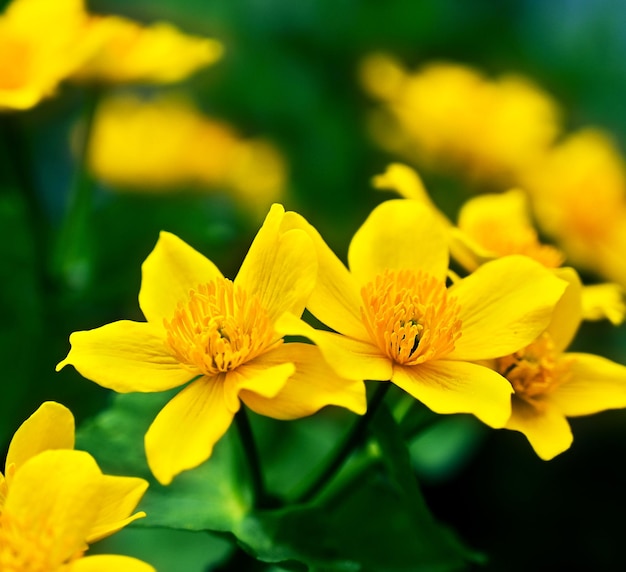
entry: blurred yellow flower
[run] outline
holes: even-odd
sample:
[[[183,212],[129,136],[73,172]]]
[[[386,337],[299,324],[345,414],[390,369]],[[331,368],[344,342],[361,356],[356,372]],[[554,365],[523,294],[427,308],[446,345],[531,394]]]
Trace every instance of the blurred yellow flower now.
[[[186,35],[170,24],[162,21],[147,26],[119,16],[92,16],[88,22],[89,32],[100,38],[99,46],[92,56],[73,74],[73,78],[82,81],[113,83],[147,82],[158,83],[168,83],[180,81],[200,68],[210,65],[221,57],[223,50],[222,44],[213,39]]]
[[[0,514],[6,499],[7,491],[11,490],[21,468],[31,459],[45,451],[64,449],[70,450],[74,448],[74,419],[72,413],[64,406],[55,402],[45,402],[23,423],[13,436],[7,453],[5,475],[0,474]],[[101,475],[100,493],[102,510],[90,520],[91,524],[84,537],[88,544],[110,535],[137,519],[145,516],[144,512],[131,514],[148,487],[148,483],[142,478]]]
[[[626,167],[622,156],[608,135],[598,130],[589,128],[569,136],[523,174],[522,183],[529,193],[540,227],[557,242],[575,265],[595,272],[626,287],[626,265],[622,262],[626,244]]]
[[[530,343],[547,325],[554,306],[566,284],[531,259],[519,256],[506,257],[483,265],[471,275],[447,288],[448,250],[446,233],[433,211],[417,201],[391,200],[376,207],[352,239],[348,253],[349,270],[345,268],[316,231],[300,217],[292,215],[294,227],[305,229],[314,241],[320,265],[318,282],[306,307],[321,321],[338,333],[317,330],[291,316],[284,316],[279,326],[286,332],[307,336],[314,341],[340,375],[354,379],[391,381],[437,413],[470,413],[493,427],[503,426],[510,414],[510,388],[502,377],[472,362],[483,357],[505,355]]]
[[[574,337],[582,318],[581,284],[573,269],[561,269],[558,274],[569,281],[569,286],[555,309],[550,325],[538,338],[526,347],[510,355],[497,359],[492,367],[509,380],[514,390],[512,401],[512,414],[505,428],[523,432],[539,457],[548,460],[569,448],[573,439],[570,427],[566,418],[591,414],[609,409],[626,407],[626,367],[599,356],[591,354],[564,352]]]
[[[257,213],[266,212],[270,204],[282,196],[285,184],[286,170],[283,158],[274,146],[260,139],[242,139],[230,126],[203,116],[188,100],[172,97],[163,97],[148,101],[132,96],[116,96],[104,100],[97,111],[89,147],[89,163],[95,175],[113,187],[142,189],[166,192],[177,186],[191,185],[198,187],[221,188],[232,191],[238,201]]]
[[[0,17],[0,109],[26,109],[34,106],[42,99],[53,94],[59,83],[79,67],[96,47],[96,37],[86,33],[87,16],[83,0],[13,0]]]
[[[456,227],[445,217],[431,200],[418,174],[406,165],[395,163],[388,166],[385,172],[373,179],[374,186],[380,189],[396,191],[405,198],[423,203],[435,212],[448,232],[451,254],[462,267],[470,272],[486,262],[503,256],[518,254],[530,257],[548,268],[559,268],[565,259],[564,254],[552,246],[541,242],[531,220],[529,200],[525,193],[517,189],[498,194],[486,194],[471,198],[460,209]],[[617,284],[609,283],[583,287],[583,317],[588,320],[608,319],[615,324],[622,323],[626,314],[623,289]]]
[[[135,82],[171,83],[181,80],[200,68],[214,63],[222,55],[223,47],[217,40],[185,35],[168,23],[158,23],[145,26],[122,17],[112,16],[92,16],[86,11],[84,0],[12,0],[0,18],[0,109],[28,109],[44,98],[54,94],[60,82],[70,77],[80,80],[116,83]]]
[[[285,311],[300,316],[315,282],[317,263],[311,240],[304,231],[286,227],[288,216],[280,205],[274,205],[252,244],[234,281],[225,278],[213,263],[171,233],[162,233],[156,246],[143,265],[139,304],[148,322],[119,321],[93,330],[71,334],[71,352],[56,368],[71,364],[83,375],[101,385],[119,392],[158,392],[190,383],[169,402],[156,417],[145,437],[147,460],[156,478],[166,485],[180,472],[197,466],[210,457],[214,445],[228,429],[242,401],[257,413],[280,419],[291,419],[309,415],[326,405],[340,405],[362,415],[366,407],[364,384],[339,378],[325,363],[316,347],[301,343],[284,343],[273,325]]]
[[[361,79],[366,90],[381,101],[383,108],[372,115],[371,128],[375,139],[386,148],[418,163],[441,168],[452,167],[460,170],[469,177],[496,186],[507,186],[516,182],[517,173],[538,158],[552,143],[559,131],[559,113],[556,105],[548,95],[527,79],[517,75],[508,75],[495,79],[488,79],[472,68],[458,64],[439,62],[431,63],[411,74],[391,58],[380,54],[375,54],[365,59],[361,67]]]
[[[16,472],[13,481],[6,494],[0,515],[0,569],[4,572],[66,572],[109,572],[114,569],[123,572],[154,572],[154,568],[146,563],[130,557],[114,555],[84,556],[90,531],[107,508],[106,478],[101,472],[93,458],[86,452],[70,450],[46,450],[26,460]]]

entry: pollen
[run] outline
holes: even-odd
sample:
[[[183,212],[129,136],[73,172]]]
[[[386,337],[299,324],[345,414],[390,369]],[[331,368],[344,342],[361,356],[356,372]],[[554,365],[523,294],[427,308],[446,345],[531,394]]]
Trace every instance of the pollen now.
[[[443,357],[453,351],[456,341],[461,335],[461,321],[459,317],[459,306],[455,298],[448,295],[445,283],[421,271],[403,270],[386,270],[361,289],[363,304],[361,311],[363,321],[373,341],[391,360],[404,365],[415,365]]]
[[[276,335],[267,312],[256,295],[251,295],[227,279],[220,279],[200,285],[190,291],[186,300],[179,302],[172,319],[164,321],[167,334],[165,343],[178,361],[193,373],[211,376],[232,370],[280,343],[281,339]]]
[[[83,550],[75,551],[73,546],[64,546],[63,538],[56,536],[49,523],[44,521],[25,525],[14,518],[9,517],[6,513],[0,514],[0,571],[5,572],[54,572],[66,569],[66,566],[82,556]],[[64,554],[71,554],[66,558]]]
[[[570,361],[562,357],[555,349],[554,342],[548,333],[543,333],[540,337],[527,347],[511,355],[500,358],[496,361],[496,370],[510,381],[516,396],[537,405],[542,399],[570,377]]]

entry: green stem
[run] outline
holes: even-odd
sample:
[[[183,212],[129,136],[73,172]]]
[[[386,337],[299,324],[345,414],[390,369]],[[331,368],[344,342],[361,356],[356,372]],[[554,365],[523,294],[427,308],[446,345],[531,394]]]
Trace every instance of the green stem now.
[[[95,183],[89,172],[89,159],[91,138],[95,115],[100,97],[98,91],[87,92],[87,100],[85,104],[83,127],[76,159],[77,165],[69,197],[69,202],[67,212],[59,233],[58,239],[53,257],[53,274],[67,286],[79,290],[84,288],[90,281],[92,272],[91,263],[92,254],[91,249],[91,226],[90,222],[92,211]]]
[[[271,500],[266,491],[259,457],[247,411],[242,407],[235,416],[237,426],[244,453],[250,472],[250,478],[253,490],[254,500],[254,504],[256,508],[268,508]]]
[[[326,466],[310,485],[304,491],[296,497],[295,503],[306,503],[316,496],[326,485],[343,465],[349,456],[363,441],[370,421],[383,401],[386,394],[391,384],[388,382],[384,382],[379,385],[368,406],[367,412],[354,424],[342,443],[337,448],[333,453],[330,460]]]

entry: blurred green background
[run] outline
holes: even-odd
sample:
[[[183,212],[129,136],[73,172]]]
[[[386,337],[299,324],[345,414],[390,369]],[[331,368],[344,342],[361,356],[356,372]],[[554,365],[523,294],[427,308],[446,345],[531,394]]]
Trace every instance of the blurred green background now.
[[[88,2],[92,12],[123,14],[143,22],[168,20],[187,32],[219,38],[227,47],[224,59],[182,84],[206,113],[232,123],[243,135],[268,137],[285,155],[290,173],[285,206],[306,216],[342,257],[352,234],[381,198],[369,183],[391,160],[368,139],[364,119],[374,104],[359,87],[356,70],[361,58],[374,50],[392,53],[411,68],[435,58],[470,64],[491,74],[513,71],[528,75],[562,103],[566,128],[592,124],[607,128],[624,147],[626,132],[626,4],[609,0],[502,0],[231,0],[216,2],[201,0],[101,0]],[[73,174],[70,134],[86,99],[79,87],[66,86],[59,95],[30,111],[0,115],[0,343],[3,391],[0,400],[0,446],[5,449],[14,430],[43,400],[54,399],[70,407],[79,422],[108,406],[110,394],[68,368],[56,374],[53,367],[67,354],[69,333],[121,319],[142,319],[137,303],[141,264],[154,245],[161,228],[176,233],[218,264],[227,276],[234,275],[260,222],[235,204],[226,193],[153,195],[116,193],[99,187],[90,228],[90,280],[73,288],[51,272],[51,253],[63,218]],[[461,418],[431,436],[419,466],[426,498],[436,516],[453,527],[471,546],[489,555],[487,570],[504,571],[561,569],[606,571],[626,567],[623,539],[626,508],[626,412],[616,411],[572,421],[575,440],[572,449],[548,463],[539,460],[521,435],[503,431],[483,431]],[[203,535],[135,530],[115,540],[167,571],[200,571],[229,549],[224,540],[214,538],[206,549]],[[626,328],[593,323],[582,330],[576,346],[626,364]],[[436,192],[437,179],[423,172],[427,185]],[[462,453],[462,462],[450,463]]]

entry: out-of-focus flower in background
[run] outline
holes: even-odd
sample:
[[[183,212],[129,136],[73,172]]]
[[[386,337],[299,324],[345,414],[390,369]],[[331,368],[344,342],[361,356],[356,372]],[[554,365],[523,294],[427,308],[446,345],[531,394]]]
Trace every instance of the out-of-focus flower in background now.
[[[131,82],[168,83],[180,81],[199,69],[213,63],[221,57],[223,47],[217,40],[186,35],[167,23],[157,23],[146,26],[125,18],[114,16],[95,16],[88,13],[82,0],[13,0],[0,19],[0,109],[29,109],[44,98],[53,95],[62,81],[71,78],[82,81],[109,83]]]
[[[247,139],[240,136],[230,125],[203,115],[188,98],[169,95],[149,100],[127,94],[110,97],[102,101],[95,118],[90,145],[89,163],[96,177],[117,189],[165,193],[181,187],[190,186],[202,190],[220,189],[230,191],[245,208],[261,215],[274,202],[283,196],[287,174],[285,161],[276,147],[263,139]]]
[[[171,24],[164,22],[158,22],[151,25],[144,25],[119,16],[91,16],[88,23],[89,33],[96,35],[100,40],[99,48],[93,54],[72,76],[75,80],[109,83],[129,83],[133,82],[164,83],[176,82],[184,79],[199,69],[215,62],[221,57],[223,50],[222,44],[216,40],[184,34]]]
[[[25,109],[33,107],[42,99],[53,94],[59,83],[76,70],[93,53],[97,46],[96,37],[88,33],[86,25],[88,18],[82,0],[14,0],[0,18],[0,109]]]
[[[559,244],[574,265],[593,271],[626,287],[626,268],[623,262],[626,249],[626,166],[622,155],[608,134],[597,129],[586,128],[569,136],[557,145],[529,170],[522,174],[522,183],[529,193],[540,227]]]
[[[539,158],[554,141],[560,130],[560,111],[550,96],[527,78],[512,74],[490,79],[471,67],[447,62],[431,62],[415,72],[410,72],[391,57],[381,54],[373,54],[365,59],[361,66],[361,80],[367,92],[381,101],[382,106],[371,116],[370,127],[374,138],[381,146],[417,164],[441,170],[452,168],[472,180],[498,188],[514,184],[520,172]]]

